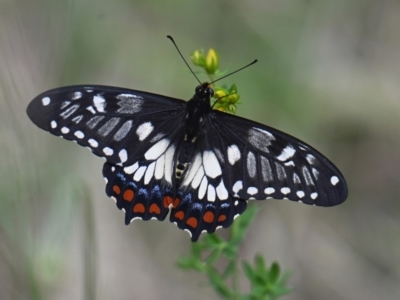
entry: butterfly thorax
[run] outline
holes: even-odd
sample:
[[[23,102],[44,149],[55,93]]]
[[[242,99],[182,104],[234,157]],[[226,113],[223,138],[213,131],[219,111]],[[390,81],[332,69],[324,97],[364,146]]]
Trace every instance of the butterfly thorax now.
[[[195,153],[194,153],[199,136],[204,133],[203,130],[203,126],[205,118],[211,111],[210,99],[213,94],[213,90],[210,88],[208,83],[205,83],[200,86],[196,87],[195,94],[187,103],[186,107],[185,124],[185,134],[177,152],[177,161],[175,165],[175,179],[179,182],[185,172],[188,168],[191,161]]]

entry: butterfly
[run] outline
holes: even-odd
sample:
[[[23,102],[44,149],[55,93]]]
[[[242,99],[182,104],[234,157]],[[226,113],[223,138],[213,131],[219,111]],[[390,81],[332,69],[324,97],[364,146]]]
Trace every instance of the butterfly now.
[[[212,233],[220,227],[227,228],[246,208],[248,200],[287,199],[317,206],[332,206],[342,203],[347,197],[348,192],[345,180],[339,170],[324,156],[307,144],[285,133],[253,121],[212,109],[210,102],[214,92],[207,82],[196,87],[194,96],[187,101],[136,90],[96,85],[90,86],[82,85],[62,87],[44,92],[31,101],[27,108],[27,113],[32,122],[40,128],[68,140],[72,140],[88,148],[96,155],[106,159],[103,169],[103,175],[106,181],[106,194],[115,200],[118,208],[125,211],[125,224],[135,219],[163,221],[170,211],[170,221],[190,233],[192,241],[196,241],[202,232]]]

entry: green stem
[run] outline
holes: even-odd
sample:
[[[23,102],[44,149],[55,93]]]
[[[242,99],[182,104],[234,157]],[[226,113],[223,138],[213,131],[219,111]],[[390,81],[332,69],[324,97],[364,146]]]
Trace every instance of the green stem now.
[[[234,270],[232,274],[233,287],[235,300],[238,300],[239,298],[240,289],[239,284],[239,278],[237,262],[237,254],[234,259]]]

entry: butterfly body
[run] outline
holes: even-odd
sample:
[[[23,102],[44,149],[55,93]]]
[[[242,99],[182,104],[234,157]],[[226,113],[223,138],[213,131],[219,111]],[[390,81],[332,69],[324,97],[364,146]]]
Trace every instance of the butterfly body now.
[[[156,219],[162,221],[170,212],[170,221],[191,234],[192,240],[196,241],[202,232],[214,232],[217,228],[230,226],[235,218],[245,210],[248,200],[285,199],[321,206],[332,206],[343,202],[347,196],[347,186],[339,170],[325,157],[316,150],[296,138],[264,125],[211,109],[212,90],[206,83],[197,87],[194,96],[187,102],[182,100],[135,90],[103,86],[69,86],[48,91],[36,97],[27,108],[28,117],[40,128],[89,148],[93,153],[106,159],[103,169],[103,175],[106,181],[106,194],[115,200],[118,208],[124,210],[126,224],[137,218],[144,220]]]

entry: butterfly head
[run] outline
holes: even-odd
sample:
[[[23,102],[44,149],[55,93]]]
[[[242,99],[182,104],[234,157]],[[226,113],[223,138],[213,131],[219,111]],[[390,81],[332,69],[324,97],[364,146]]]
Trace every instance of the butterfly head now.
[[[211,96],[212,98],[214,94],[214,91],[209,83],[206,82],[201,85],[198,85],[195,90],[195,95],[196,93],[197,98],[204,100],[210,100]]]

